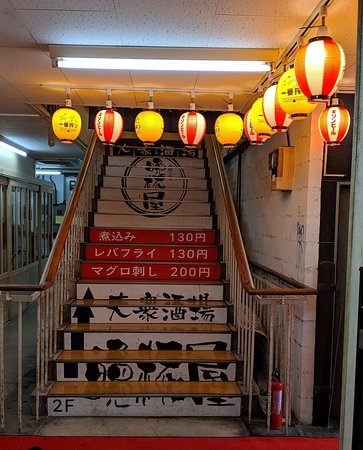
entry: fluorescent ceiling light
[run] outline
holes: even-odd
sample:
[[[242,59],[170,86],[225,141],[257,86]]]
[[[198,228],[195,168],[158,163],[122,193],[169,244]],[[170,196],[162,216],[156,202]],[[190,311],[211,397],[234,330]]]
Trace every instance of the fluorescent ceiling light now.
[[[27,155],[28,154],[24,151],[6,142],[4,142],[3,137],[0,137],[0,150],[4,150],[21,155],[21,156],[26,157]]]
[[[51,170],[36,170],[35,174],[38,175],[61,175],[62,172],[61,171]]]
[[[159,70],[174,71],[188,71],[243,72],[269,72],[271,67],[270,63],[277,60],[279,53],[279,49],[269,48],[215,48],[205,47],[201,48],[177,47],[139,47],[117,46],[94,46],[50,45],[49,49],[53,66],[63,68],[125,70],[140,70],[155,71]]]
[[[186,71],[209,72],[266,72],[270,70],[270,65],[264,61],[245,61],[223,60],[204,60],[150,59],[124,59],[102,58],[63,57],[57,59],[57,66],[63,68],[87,69],[118,70],[171,71]]]

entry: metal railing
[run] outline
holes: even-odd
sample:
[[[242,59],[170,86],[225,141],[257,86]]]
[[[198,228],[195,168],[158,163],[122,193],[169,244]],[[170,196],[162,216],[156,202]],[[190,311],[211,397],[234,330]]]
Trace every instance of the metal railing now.
[[[304,300],[306,295],[314,295],[316,290],[296,284],[286,283],[277,287],[259,274],[251,273],[240,232],[239,226],[220,153],[215,139],[209,136],[207,140],[207,151],[221,242],[223,246],[223,256],[226,263],[229,288],[229,298],[234,310],[234,323],[238,337],[237,352],[241,355],[243,362],[242,384],[249,397],[248,417],[251,421],[253,388],[255,336],[260,326],[269,337],[269,358],[267,398],[267,428],[270,429],[271,405],[271,384],[272,372],[274,368],[284,369],[285,389],[285,414],[287,431],[291,416],[290,399],[292,315],[295,304]],[[94,134],[91,141],[74,190],[42,277],[38,285],[28,285],[10,284],[0,286],[0,428],[4,429],[5,406],[4,375],[4,333],[2,328],[5,302],[17,302],[19,312],[18,319],[19,343],[22,335],[22,303],[37,301],[37,355],[36,368],[35,413],[38,420],[40,412],[40,397],[46,393],[49,382],[48,363],[57,350],[57,333],[63,324],[64,306],[74,295],[80,247],[85,227],[88,223],[88,215],[91,210],[94,191],[104,158],[105,147],[96,144],[97,140]],[[22,424],[22,344],[18,348],[18,426],[20,432]],[[281,329],[285,330],[284,339],[275,339],[274,336],[281,335]],[[32,292],[26,295],[15,295],[20,291]],[[276,308],[281,308],[282,314],[276,312]]]
[[[98,179],[104,159],[105,147],[100,144],[94,134],[89,145],[76,185],[66,211],[39,284],[12,284],[0,285],[0,425],[1,430],[4,430],[5,422],[4,353],[4,332],[3,327],[4,303],[11,302],[18,304],[18,427],[20,433],[22,425],[22,370],[22,303],[36,301],[37,311],[37,339],[35,395],[35,415],[38,420],[40,412],[40,397],[46,393],[49,382],[48,364],[50,359],[57,351],[57,332],[63,326],[64,306],[75,294],[75,280],[77,276],[80,244],[84,239],[84,230],[88,223],[88,216],[92,208],[92,203]],[[21,291],[29,294],[16,294]]]
[[[48,257],[52,246],[52,222],[53,184],[39,180],[29,181],[22,181],[13,177],[0,175],[0,282],[13,282],[19,274],[33,266],[38,273],[36,279],[40,279],[43,260]]]
[[[260,270],[252,274],[244,247],[237,217],[221,156],[221,150],[213,135],[206,138],[208,162],[221,243],[223,247],[223,258],[226,265],[226,278],[229,288],[229,300],[233,306],[233,324],[237,332],[237,352],[243,362],[242,379],[243,392],[248,395],[248,420],[251,421],[255,363],[255,343],[256,333],[264,334],[268,340],[268,354],[266,415],[267,419],[267,429],[270,430],[271,412],[271,391],[273,372],[278,369],[285,387],[284,400],[284,411],[286,435],[291,421],[291,384],[292,362],[293,314],[295,306],[306,300],[306,295],[315,295],[317,291],[292,280],[283,279],[276,276],[268,277]]]

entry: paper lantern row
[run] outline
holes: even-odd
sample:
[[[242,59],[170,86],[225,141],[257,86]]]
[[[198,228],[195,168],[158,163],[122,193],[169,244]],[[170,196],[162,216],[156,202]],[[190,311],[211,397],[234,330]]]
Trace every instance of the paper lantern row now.
[[[215,132],[217,140],[226,148],[234,147],[242,136],[243,128],[252,145],[260,145],[273,134],[277,132],[285,132],[293,121],[305,119],[316,107],[318,102],[327,102],[337,89],[345,69],[345,57],[342,48],[329,37],[318,36],[309,40],[308,44],[299,49],[295,58],[295,67],[288,70],[281,76],[277,84],[270,86],[265,92],[262,98],[257,99],[245,116],[244,123],[239,115],[231,112],[220,114],[215,123]],[[341,106],[332,103],[319,117],[319,127],[322,138],[330,145],[338,145],[347,133],[350,121],[348,111]],[[98,112],[95,118],[95,129],[101,143],[113,146],[121,136],[123,129],[123,119],[118,112],[110,108]],[[52,119],[53,130],[62,143],[72,143],[78,136],[81,129],[81,117],[73,108],[65,107],[57,110]],[[181,115],[178,124],[179,136],[186,147],[198,147],[206,132],[206,120],[199,112],[190,111]],[[151,145],[161,138],[164,128],[164,122],[162,116],[154,110],[145,110],[138,114],[135,120],[135,133],[145,145]]]
[[[305,119],[316,107],[318,103],[330,101],[331,97],[336,91],[343,76],[345,65],[345,56],[341,47],[331,37],[319,36],[309,40],[307,44],[299,49],[295,58],[294,68],[287,70],[280,78],[277,84],[270,86],[265,92],[262,99],[257,99],[251,108],[248,131],[251,137],[245,132],[252,145],[261,145],[260,135],[269,138],[273,132],[285,132],[293,121]],[[349,113],[346,109],[339,105],[338,99],[332,99],[330,104],[319,116],[319,129],[322,137],[328,145],[339,145],[348,132],[350,122]]]

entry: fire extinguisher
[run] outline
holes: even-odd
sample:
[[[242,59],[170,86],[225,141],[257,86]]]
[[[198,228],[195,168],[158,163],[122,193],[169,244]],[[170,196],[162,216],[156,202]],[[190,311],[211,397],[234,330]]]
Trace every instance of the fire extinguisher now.
[[[282,419],[283,413],[282,409],[283,403],[283,383],[280,381],[273,380],[271,383],[272,402],[270,428],[273,429],[281,429],[282,425]]]

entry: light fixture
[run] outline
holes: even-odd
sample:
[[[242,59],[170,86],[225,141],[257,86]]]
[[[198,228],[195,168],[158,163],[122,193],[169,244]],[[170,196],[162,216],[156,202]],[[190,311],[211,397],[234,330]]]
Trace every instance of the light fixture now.
[[[228,112],[220,115],[216,120],[214,128],[216,137],[219,143],[226,149],[233,148],[241,138],[243,131],[243,120],[240,116],[233,112],[233,94],[229,94],[228,107]]]
[[[306,119],[308,115],[316,108],[317,104],[309,102],[306,96],[302,92],[296,80],[295,70],[294,68],[290,68],[282,74],[277,85],[277,96],[282,109],[289,115],[293,121],[298,120]]]
[[[292,120],[288,114],[283,110],[280,104],[277,94],[277,84],[272,84],[265,92],[263,96],[263,113],[266,121],[269,126],[274,130],[278,132],[286,132],[289,126],[292,122]]]
[[[70,88],[66,88],[66,96],[65,107],[61,107],[57,109],[54,113],[52,117],[52,126],[54,133],[61,142],[65,144],[71,144],[79,136],[81,129],[82,122],[79,114],[72,106],[70,95]]]
[[[263,145],[263,143],[269,138],[265,136],[260,136],[254,129],[251,122],[251,109],[250,109],[244,114],[243,126],[245,134],[251,145]]]
[[[263,100],[261,96],[253,104],[251,110],[251,124],[254,129],[260,136],[269,138],[274,132],[270,126],[266,121],[263,111],[263,105],[262,107]]]
[[[321,136],[326,143],[330,146],[336,146],[340,145],[342,141],[346,136],[348,132],[350,124],[350,115],[347,109],[339,105],[339,98],[333,98],[330,105],[324,110],[320,114],[318,123],[319,127],[319,131]]]
[[[12,153],[15,153],[24,157],[28,156],[27,155],[27,153],[23,150],[19,148],[18,147],[18,146],[2,136],[0,136],[0,150],[3,150],[8,151]]]
[[[35,174],[38,175],[61,175],[62,173],[61,171],[51,170],[36,170]]]
[[[318,28],[318,34],[316,37],[309,39],[308,43],[300,48],[296,54],[295,63],[296,80],[301,90],[310,102],[327,102],[332,94],[336,91],[344,73],[345,65],[345,57],[344,52],[340,45],[334,41],[331,37],[326,36],[327,28],[325,25],[325,17],[327,13],[327,6],[322,6],[320,14],[322,21],[322,26]]]
[[[107,89],[107,95],[106,108],[98,112],[95,117],[94,122],[94,127],[97,135],[102,144],[106,145],[113,146],[121,136],[123,129],[123,120],[121,115],[116,111],[112,109],[111,93],[111,89]]]
[[[192,93],[190,105],[190,111],[182,114],[179,119],[178,124],[178,129],[179,135],[182,141],[187,148],[196,148],[200,144],[204,137],[206,132],[206,121],[205,117],[201,114],[195,111],[195,93]]]
[[[240,49],[206,48],[158,47],[121,47],[99,46],[71,46],[49,45],[53,66],[62,68],[123,70],[188,71],[239,72],[267,72],[270,67],[270,61],[277,59],[278,49]]]
[[[162,116],[157,111],[153,110],[154,106],[152,98],[153,98],[153,91],[149,91],[149,96],[148,109],[141,112],[136,116],[135,121],[135,132],[137,136],[146,146],[150,145],[154,145],[155,142],[160,139],[163,133],[164,127],[164,121]]]

